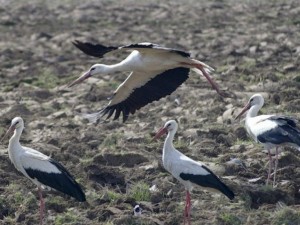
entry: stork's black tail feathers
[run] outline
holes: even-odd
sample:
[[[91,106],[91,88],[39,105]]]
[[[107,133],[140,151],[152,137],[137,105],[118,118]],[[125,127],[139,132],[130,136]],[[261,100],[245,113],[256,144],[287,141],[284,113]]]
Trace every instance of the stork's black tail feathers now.
[[[80,202],[82,202],[86,201],[86,199],[85,194],[80,186],[75,180],[72,176],[61,164],[56,161],[50,158],[50,162],[58,168],[61,172],[61,174],[55,174],[55,178],[51,180],[51,184],[46,184],[46,185],[51,187],[68,195],[73,197]]]
[[[118,49],[118,47],[109,46],[105,46],[100,44],[94,44],[87,42],[83,42],[76,40],[73,42],[72,42],[74,46],[75,46],[83,52],[88,55],[101,58],[107,53],[114,50]]]

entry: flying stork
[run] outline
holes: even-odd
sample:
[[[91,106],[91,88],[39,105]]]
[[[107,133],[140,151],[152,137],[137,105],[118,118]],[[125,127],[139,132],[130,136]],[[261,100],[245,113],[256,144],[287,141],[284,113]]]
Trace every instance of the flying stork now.
[[[47,156],[40,152],[30,148],[22,146],[19,141],[21,135],[24,128],[24,123],[22,117],[16,117],[11,121],[11,125],[4,136],[1,141],[10,133],[14,132],[13,136],[10,138],[8,148],[9,157],[11,161],[14,165],[16,169],[29,179],[35,184],[37,184],[40,201],[40,225],[43,224],[44,213],[45,205],[44,200],[42,194],[42,189],[46,188],[50,189],[52,188],[57,190],[63,193],[73,197],[80,202],[86,201],[85,195],[83,191],[79,185],[68,171],[59,163],[53,159]]]
[[[133,114],[138,110],[149,103],[160,99],[172,93],[184,82],[188,79],[189,75],[190,69],[194,70],[198,73],[204,75],[215,90],[223,97],[225,92],[221,92],[208,74],[214,69],[202,62],[194,59],[190,57],[190,53],[175,49],[167,48],[151,43],[139,43],[116,47],[112,46],[108,47],[100,44],[94,44],[87,42],[81,42],[76,40],[73,44],[84,53],[88,55],[101,58],[108,53],[124,51],[131,51],[127,58],[120,62],[113,65],[97,64],[93,65],[90,69],[77,79],[70,83],[67,87],[71,87],[96,74],[108,74],[122,71],[131,72],[125,81],[116,89],[107,106],[98,112],[84,116],[92,122],[96,122],[100,118],[106,115],[108,120],[115,112],[114,120],[119,118],[122,111],[123,116],[123,123],[127,120],[130,113]]]
[[[297,126],[295,118],[289,118],[291,117],[272,115],[261,115],[257,116],[258,112],[264,104],[264,97],[260,94],[254,94],[250,99],[246,105],[238,115],[236,119],[240,117],[247,111],[245,123],[246,129],[249,135],[257,142],[261,143],[267,149],[269,156],[269,168],[268,172],[267,185],[271,175],[273,160],[271,154],[271,149],[275,148],[276,153],[275,170],[274,168],[273,186],[275,185],[276,179],[276,174],[278,162],[278,148],[283,145],[288,145],[296,147],[300,150],[300,130]]]
[[[198,185],[210,191],[215,191],[220,192],[227,196],[231,201],[234,197],[234,194],[213,172],[200,162],[197,162],[186,156],[173,147],[173,142],[174,136],[177,130],[178,126],[176,120],[170,120],[157,132],[154,138],[155,140],[164,134],[168,133],[167,137],[164,143],[162,159],[164,168],[170,173],[185,186],[186,192],[186,201],[184,215],[184,224],[186,224],[186,218],[189,225],[191,224],[190,219],[191,200],[190,193],[194,185]]]

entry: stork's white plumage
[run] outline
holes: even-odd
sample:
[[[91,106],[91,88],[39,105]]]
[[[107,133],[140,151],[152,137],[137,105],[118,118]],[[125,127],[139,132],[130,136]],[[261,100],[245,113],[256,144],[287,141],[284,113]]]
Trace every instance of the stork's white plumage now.
[[[142,43],[134,44],[118,47],[108,47],[98,44],[93,44],[86,42],[75,41],[74,45],[85,53],[92,56],[101,58],[107,53],[119,51],[132,51],[128,57],[119,63],[113,65],[95,64],[86,72],[80,77],[68,85],[70,87],[75,85],[96,74],[106,74],[123,71],[132,73],[127,78],[115,91],[109,103],[105,108],[98,112],[93,114],[88,114],[86,117],[93,123],[106,114],[109,119],[115,112],[114,119],[118,119],[122,111],[124,123],[126,121],[130,113],[134,115],[135,111],[148,104],[170,94],[178,88],[189,77],[190,68],[205,76],[215,90],[221,95],[223,94],[209,76],[209,72],[214,70],[211,67],[202,62],[191,58],[189,53],[175,49],[167,48],[151,43]]]
[[[278,162],[278,148],[283,145],[290,145],[296,147],[300,150],[300,129],[297,127],[296,120],[292,118],[284,116],[268,115],[262,115],[256,116],[264,104],[264,97],[260,94],[254,94],[250,99],[246,105],[236,118],[241,117],[247,110],[245,125],[248,133],[255,141],[263,144],[268,151],[269,155],[269,169],[268,173],[267,184],[268,184],[271,174],[272,166],[272,162],[271,149],[275,148],[276,159],[274,173],[273,182],[274,187],[276,180],[276,173]]]
[[[10,133],[14,132],[13,136],[10,138],[9,142],[8,151],[10,160],[14,164],[15,168],[19,171],[34,183],[38,186],[38,190],[40,199],[40,224],[43,224],[44,202],[42,195],[42,188],[52,188],[71,196],[81,202],[85,201],[85,195],[80,186],[66,169],[60,164],[51,158],[45,155],[40,152],[30,148],[22,146],[19,141],[21,135],[24,128],[24,123],[22,117],[15,117],[12,121],[10,127],[1,141]]]
[[[185,186],[186,192],[186,201],[184,217],[184,224],[186,223],[186,219],[188,220],[188,224],[190,225],[190,214],[191,202],[190,193],[194,185],[198,185],[208,190],[213,191],[217,191],[222,193],[232,200],[234,198],[234,194],[214,173],[201,163],[197,162],[186,156],[174,148],[173,143],[174,136],[177,130],[178,126],[176,120],[170,120],[159,130],[155,136],[155,139],[163,135],[163,134],[168,133],[167,137],[164,143],[162,159],[164,168],[174,176],[178,180]]]

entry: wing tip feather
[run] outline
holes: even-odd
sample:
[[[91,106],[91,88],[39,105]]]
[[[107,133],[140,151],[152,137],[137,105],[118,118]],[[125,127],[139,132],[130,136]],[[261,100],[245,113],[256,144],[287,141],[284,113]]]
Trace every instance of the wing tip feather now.
[[[85,113],[81,114],[81,118],[82,116],[83,118],[88,120],[89,122],[89,123],[93,124],[97,123],[97,122],[102,116],[103,112],[101,109],[101,111],[93,113]]]

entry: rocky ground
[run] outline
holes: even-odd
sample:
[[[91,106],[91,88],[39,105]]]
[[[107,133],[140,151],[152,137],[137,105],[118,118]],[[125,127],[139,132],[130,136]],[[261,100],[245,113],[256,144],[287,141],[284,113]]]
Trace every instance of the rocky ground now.
[[[35,148],[61,162],[77,179],[84,189],[87,196],[87,203],[79,203],[55,191],[44,191],[47,213],[46,224],[79,224],[132,225],[136,224],[153,225],[181,225],[185,195],[184,188],[161,167],[162,140],[150,142],[154,134],[168,119],[178,119],[179,128],[174,145],[187,155],[208,165],[237,194],[232,203],[222,196],[204,192],[199,188],[193,191],[192,224],[249,224],[286,224],[293,225],[300,224],[300,154],[296,149],[285,148],[280,157],[276,188],[264,185],[267,173],[267,156],[262,151],[263,147],[253,142],[246,134],[242,122],[234,121],[234,117],[253,93],[263,93],[266,103],[261,113],[278,113],[300,118],[300,41],[300,4],[298,0],[276,1],[235,1],[231,0],[199,1],[194,0],[180,1],[102,1],[36,0],[24,1],[0,0],[0,135],[3,136],[13,117],[18,115],[24,118],[26,128],[21,138],[22,144]],[[120,121],[106,121],[102,124],[92,125],[80,117],[80,113],[91,112],[104,107],[113,91],[125,78],[127,74],[120,74],[91,78],[86,82],[69,90],[63,86],[78,76],[96,62],[115,63],[126,55],[113,55],[100,60],[84,55],[71,44],[74,39],[87,40],[109,45],[118,45],[146,41],[190,51],[194,57],[216,68],[213,78],[232,97],[228,98],[219,97],[204,78],[192,72],[188,81],[171,95],[141,109],[124,124]],[[37,189],[33,184],[17,172],[9,160],[7,152],[8,138],[0,144],[0,224],[37,224],[39,219]],[[144,210],[142,218],[132,217],[132,208],[139,203]],[[244,161],[246,168],[228,162],[232,157]],[[155,192],[148,189],[154,185],[158,188]]]

